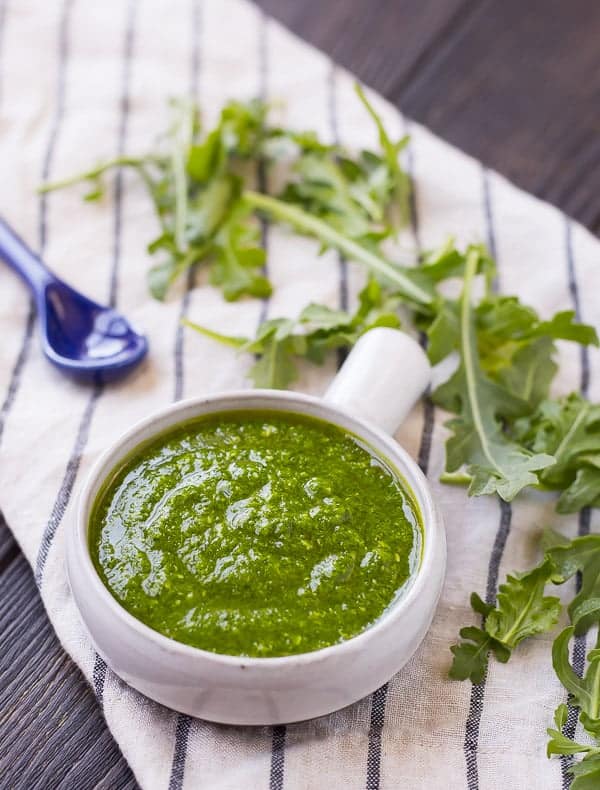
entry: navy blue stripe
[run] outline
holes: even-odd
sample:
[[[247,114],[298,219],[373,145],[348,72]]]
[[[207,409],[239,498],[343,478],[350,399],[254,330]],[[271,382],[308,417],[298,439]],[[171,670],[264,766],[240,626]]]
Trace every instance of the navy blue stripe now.
[[[0,408],[0,443],[1,445],[6,420],[14,402],[20,383],[21,374],[28,357],[35,321],[35,307],[33,301],[30,301],[21,343],[17,357],[11,373],[5,397]],[[8,0],[4,0],[0,5],[0,59],[4,53],[4,39],[6,23],[8,12]],[[2,99],[4,70],[0,74],[0,103]]]
[[[266,102],[268,95],[268,18],[262,9],[258,9],[259,17],[258,46],[258,57],[259,83],[258,90],[260,99]],[[260,192],[267,192],[267,175],[265,162],[262,158],[258,163],[257,174],[258,188]],[[268,232],[269,224],[267,218],[261,217],[259,221],[261,230],[261,246],[266,250],[268,246]],[[262,324],[267,318],[269,303],[269,298],[263,298],[258,323]],[[264,276],[269,277],[268,266],[266,259],[263,269]]]
[[[88,440],[90,426],[97,402],[103,390],[102,384],[96,383],[93,388],[80,422],[76,438],[59,491],[55,500],[49,520],[44,531],[36,562],[35,577],[37,584],[41,586],[44,569],[54,537],[60,525],[70,499],[80,465],[82,455]],[[124,152],[129,106],[129,87],[133,41],[133,25],[135,9],[135,0],[130,0],[128,10],[122,78],[122,89],[120,102],[121,116],[118,131],[118,155]],[[114,232],[112,268],[110,273],[109,300],[111,305],[115,305],[121,250],[122,203],[122,181],[119,172],[115,185],[114,204]],[[68,18],[65,13],[64,23],[61,27],[61,50],[65,64],[68,51],[68,39],[67,30]],[[49,177],[50,156],[48,160],[48,172],[44,174],[44,181]],[[64,109],[64,89],[60,107]],[[64,6],[67,10],[71,8],[71,0]],[[45,209],[42,213],[42,221],[45,222]],[[64,84],[64,67],[61,72]]]
[[[130,84],[132,64],[134,33],[134,22],[136,10],[136,0],[129,0],[127,15],[121,79],[120,112],[120,117],[117,136],[117,158],[125,153],[126,140],[130,108]],[[117,297],[119,270],[121,261],[123,184],[124,172],[118,169],[114,183],[113,218],[114,223],[113,246],[113,263],[110,280],[109,293],[109,304],[114,307]]]
[[[20,385],[22,372],[24,368],[28,358],[35,325],[35,308],[33,302],[30,302],[21,344],[18,355],[12,370],[6,394],[3,402],[0,408],[0,445],[2,441],[6,421],[13,405]]]
[[[102,385],[95,384],[86,406],[78,428],[77,435],[64,474],[59,490],[54,502],[50,516],[45,528],[36,560],[35,575],[36,584],[41,587],[45,565],[56,533],[61,523],[68,505],[77,476],[83,453],[88,439],[90,426],[95,407],[102,390]]]
[[[66,75],[69,56],[68,25],[73,0],[65,0],[62,6],[59,24],[57,71],[57,85],[55,111],[51,122],[49,137],[42,164],[42,181],[47,181],[50,175],[54,154],[59,133],[65,113]],[[28,359],[35,325],[35,304],[30,301],[29,309],[20,349],[12,373],[5,399],[0,410],[0,442],[7,417],[11,409],[20,385],[22,373]],[[43,256],[47,240],[47,207],[48,195],[44,192],[39,199],[38,248],[39,255]],[[8,3],[3,3],[2,10],[1,30],[4,30]]]
[[[486,223],[486,239],[489,252],[495,261],[497,257],[497,248],[495,230],[492,215],[491,190],[490,183],[489,172],[486,167],[482,167],[483,193],[483,200],[484,212]]]
[[[379,790],[380,785],[382,744],[382,733],[385,721],[385,713],[388,690],[388,683],[386,683],[372,694],[371,699],[370,728],[369,726],[366,783],[366,790]]]
[[[99,704],[102,708],[103,704],[103,699],[107,670],[107,666],[105,662],[99,654],[96,654],[94,664],[92,676],[92,682],[95,694]]]
[[[182,399],[184,395],[184,364],[185,334],[182,322],[189,312],[190,296],[194,281],[194,268],[190,267],[186,274],[185,288],[181,303],[176,332],[174,349],[175,367],[174,402]],[[191,47],[190,99],[197,102],[199,90],[199,76],[201,64],[201,49],[200,44],[202,33],[202,5],[201,0],[192,0]]]
[[[468,790],[475,790],[479,787],[478,764],[478,744],[481,720],[483,712],[487,674],[479,684],[472,684],[469,707],[465,728],[465,734],[463,748],[465,756],[467,781]],[[511,526],[512,516],[512,509],[509,503],[499,500],[500,510],[500,519],[488,566],[486,589],[486,602],[492,605],[495,604],[500,565]]]
[[[581,677],[584,671],[587,648],[587,640],[585,635],[581,635],[574,638],[572,654],[572,663],[574,671]],[[568,711],[567,720],[563,728],[563,734],[570,739],[574,739],[579,715],[579,708],[570,704],[567,697]],[[561,767],[561,784],[562,790],[569,790],[574,777],[568,771],[574,761],[573,755],[561,755],[560,759]],[[578,535],[583,536],[590,533],[591,509],[586,507],[580,511],[578,521]],[[581,587],[581,577],[578,573],[575,584],[577,593]]]
[[[64,118],[66,105],[66,77],[70,53],[69,46],[69,29],[72,0],[65,0],[62,5],[59,23],[58,41],[57,82],[55,109],[51,122],[49,137],[42,164],[42,181],[47,181],[50,175],[57,142]],[[19,382],[20,375],[28,357],[34,321],[31,313],[20,354],[13,372],[12,390],[10,404],[14,401]],[[41,194],[39,202],[39,222],[38,226],[39,242],[39,254],[44,255],[48,233],[47,220],[48,194]],[[63,487],[69,483],[74,467],[79,466],[76,458],[67,468],[59,494],[52,510],[49,523],[51,531],[60,512]],[[40,571],[45,562],[49,548],[49,543],[46,539],[47,525],[38,555],[35,572],[36,581],[39,585],[41,575]]]
[[[433,439],[433,434],[435,422],[435,408],[428,391],[423,398],[423,426],[417,460],[419,466],[424,475],[428,475],[428,470]]]
[[[170,776],[168,790],[182,790],[187,758],[187,749],[192,720],[189,716],[180,713],[177,718],[175,737],[175,744]]]
[[[337,96],[337,66],[332,60],[329,67],[327,83],[328,83],[328,106],[329,124],[333,143],[339,145],[340,140],[339,135]],[[349,303],[348,266],[344,257],[338,253],[339,298],[339,308],[348,311]],[[348,354],[347,349],[341,348],[337,350],[337,365],[339,369],[344,362]]]
[[[42,168],[42,181],[45,182],[49,180],[59,133],[65,115],[66,95],[66,79],[67,67],[70,54],[69,29],[71,11],[73,4],[73,0],[64,0],[62,7],[59,25],[57,75],[57,88],[55,110],[51,123],[49,139],[44,156]],[[40,256],[45,251],[47,238],[47,216],[49,193],[42,193],[40,197],[39,244]]]
[[[420,254],[422,250],[420,235],[420,220],[418,208],[417,191],[414,174],[415,170],[415,157],[414,146],[409,142],[406,151],[406,169],[409,181],[409,218],[412,235],[416,250]],[[403,117],[403,131],[404,135],[410,135],[410,124],[407,119]]]
[[[565,250],[567,269],[568,287],[577,321],[582,321],[581,304],[577,277],[572,235],[572,226],[570,220],[565,217]],[[572,659],[573,669],[579,676],[583,676],[587,646],[586,635],[576,636],[573,645]],[[589,349],[585,346],[580,346],[580,392],[586,399],[589,395],[590,371]],[[573,756],[561,755],[561,785],[563,790],[570,788],[573,778],[568,769],[573,763]],[[562,732],[569,738],[574,739],[579,712],[577,707],[569,705],[567,721]],[[591,509],[587,507],[580,511],[578,519],[578,536],[589,535],[591,522]],[[578,573],[576,580],[576,590],[579,591],[581,586],[581,577]]]
[[[480,684],[472,684],[468,714],[466,719],[463,749],[465,756],[467,786],[469,790],[477,790],[479,786],[478,763],[478,745],[481,720],[483,712],[487,674]],[[495,605],[498,582],[499,570],[512,522],[512,509],[510,505],[499,498],[500,518],[488,565],[486,588],[486,602]],[[491,190],[488,171],[482,165],[481,170],[483,204],[486,227],[486,241],[491,254],[497,259],[497,251]],[[498,287],[497,280],[494,287]]]
[[[424,475],[428,474],[435,422],[435,408],[430,396],[429,388],[423,399],[423,425],[419,449],[417,456],[417,462]],[[413,239],[417,253],[420,257],[422,250],[420,236],[419,215],[417,205],[417,190],[414,175],[414,148],[410,143],[407,149],[407,170],[410,188],[409,195],[410,222]],[[421,333],[419,338],[421,345],[425,347],[427,340],[425,333]],[[410,129],[409,124],[404,120],[404,133],[409,135]]]
[[[499,500],[500,514],[500,520],[488,566],[486,590],[486,602],[491,605],[495,605],[498,583],[499,569],[502,558],[511,526],[512,514],[512,509],[510,504],[501,499]]]
[[[572,229],[571,221],[565,216],[565,249],[567,266],[568,284],[569,292],[571,296],[573,307],[577,321],[582,321],[582,314],[581,305],[573,246]],[[584,398],[588,398],[589,394],[590,376],[590,369],[589,348],[583,344],[580,348],[580,392]]]
[[[333,144],[339,145],[340,138],[339,135],[338,112],[337,91],[337,67],[333,60],[330,64],[328,75],[328,106],[329,122]],[[339,305],[342,310],[347,310],[349,305],[348,278],[348,268],[346,260],[340,255],[338,255],[339,269]]]
[[[285,761],[286,729],[285,725],[273,726],[269,786],[270,790],[280,790],[284,787]]]
[[[51,122],[49,136],[42,164],[42,181],[48,180],[57,140],[64,114],[65,106],[65,79],[69,54],[67,29],[72,0],[65,0],[62,6],[59,23],[57,70],[57,85],[55,111]],[[35,325],[35,303],[30,303],[20,348],[11,375],[5,398],[0,409],[0,442],[1,442],[7,418],[15,400],[21,381],[21,376],[28,359]],[[39,199],[38,244],[38,252],[41,257],[45,250],[47,234],[47,194],[42,194]],[[2,44],[8,9],[8,2],[4,2],[0,7],[0,44]]]

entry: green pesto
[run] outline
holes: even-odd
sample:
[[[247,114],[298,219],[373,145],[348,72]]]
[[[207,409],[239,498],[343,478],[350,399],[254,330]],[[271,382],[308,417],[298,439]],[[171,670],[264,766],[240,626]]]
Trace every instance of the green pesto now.
[[[114,471],[95,502],[90,521],[91,556],[102,581],[125,609],[150,627],[180,642],[223,654],[268,657],[312,651],[351,638],[375,622],[401,591],[420,560],[421,533],[419,509],[405,484],[352,435],[328,423],[301,415],[261,411],[226,412],[180,424],[137,448]]]

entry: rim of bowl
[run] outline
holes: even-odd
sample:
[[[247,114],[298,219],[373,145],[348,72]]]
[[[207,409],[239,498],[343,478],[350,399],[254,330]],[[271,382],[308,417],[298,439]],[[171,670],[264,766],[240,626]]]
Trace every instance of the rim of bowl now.
[[[436,549],[435,542],[443,538],[441,519],[430,492],[426,478],[414,460],[392,436],[374,423],[353,414],[321,398],[302,393],[265,389],[244,389],[224,392],[182,400],[159,409],[136,423],[124,433],[101,454],[88,474],[80,493],[71,538],[75,540],[77,553],[83,557],[83,566],[103,604],[119,619],[158,648],[193,658],[200,657],[216,664],[244,668],[280,667],[286,664],[303,664],[323,661],[330,655],[355,650],[387,628],[418,600],[421,591],[429,582],[429,573]],[[227,408],[227,401],[265,400],[265,408],[269,408],[267,401],[282,401],[298,405],[298,414],[308,414],[303,407],[307,405],[323,410],[328,416],[308,415],[331,423],[357,436],[392,465],[393,470],[403,479],[419,506],[422,523],[422,550],[420,563],[402,594],[369,626],[351,638],[313,651],[274,657],[256,657],[218,653],[177,641],[151,628],[126,610],[104,584],[92,562],[88,538],[89,517],[95,497],[106,477],[122,459],[138,445],[150,440],[176,424],[176,420],[155,430],[116,460],[114,458],[125,444],[158,421],[195,407],[212,407],[196,416],[201,417],[213,412],[262,408],[256,405]],[[364,435],[370,433],[387,451],[383,452]],[[347,428],[336,421],[340,416],[353,427]]]

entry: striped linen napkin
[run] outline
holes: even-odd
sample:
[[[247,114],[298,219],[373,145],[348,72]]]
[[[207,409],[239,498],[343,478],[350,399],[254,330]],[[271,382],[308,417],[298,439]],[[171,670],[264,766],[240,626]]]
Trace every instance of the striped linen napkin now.
[[[252,300],[226,305],[200,274],[194,288],[160,305],[149,298],[144,277],[149,264],[144,246],[155,230],[152,210],[141,188],[125,175],[117,176],[111,194],[101,206],[82,203],[79,189],[36,198],[35,187],[43,180],[64,176],[119,153],[145,151],[164,124],[167,96],[196,94],[211,122],[228,96],[285,99],[284,121],[351,145],[376,145],[374,129],[353,94],[352,77],[242,0],[110,0],[94,4],[79,0],[25,1],[3,5],[0,58],[0,100],[2,112],[3,214],[62,277],[98,301],[110,301],[148,332],[152,354],[139,371],[122,383],[95,390],[69,383],[42,358],[28,296],[12,274],[0,270],[0,393],[0,507],[31,565],[46,608],[60,640],[92,685],[110,728],[143,788],[285,788],[291,790],[318,788],[561,788],[564,766],[545,757],[545,729],[564,694],[551,669],[548,637],[525,644],[509,667],[493,664],[484,682],[476,686],[447,680],[451,644],[460,626],[473,620],[467,601],[472,589],[493,601],[498,582],[507,570],[528,566],[536,557],[532,529],[552,522],[570,536],[600,526],[597,513],[558,519],[550,496],[522,495],[511,507],[491,497],[468,500],[463,490],[437,483],[443,463],[444,417],[430,406],[418,407],[397,437],[426,472],[447,522],[449,559],[447,579],[435,620],[423,645],[405,669],[372,696],[329,716],[285,727],[235,728],[191,719],[156,705],[122,683],[94,652],[83,631],[65,579],[64,538],[81,482],[102,450],[136,420],[175,399],[248,385],[243,375],[251,362],[201,337],[181,331],[181,315],[239,336],[252,333],[265,309],[269,316],[294,315],[313,298],[335,305],[354,300],[364,273],[330,253],[318,258],[315,243],[270,228],[267,235],[268,265],[275,291],[267,305]],[[583,321],[599,321],[600,245],[587,231],[403,117],[374,94],[370,96],[392,132],[412,135],[405,161],[416,184],[414,228],[401,243],[417,249],[435,246],[454,233],[460,243],[486,240],[499,262],[501,290],[515,292],[544,313],[573,307]],[[564,347],[559,386],[600,398],[600,367],[597,353]],[[334,365],[304,370],[298,389],[322,394],[334,372]]]

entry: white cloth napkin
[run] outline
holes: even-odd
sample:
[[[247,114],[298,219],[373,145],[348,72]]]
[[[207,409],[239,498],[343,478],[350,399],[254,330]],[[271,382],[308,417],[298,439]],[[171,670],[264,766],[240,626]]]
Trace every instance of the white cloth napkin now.
[[[417,408],[397,437],[426,470],[447,522],[449,554],[447,579],[436,618],[423,645],[405,669],[371,697],[327,717],[286,727],[234,728],[193,720],[154,704],[123,684],[96,656],[83,631],[64,576],[64,539],[81,483],[99,453],[133,422],[175,398],[244,386],[249,360],[178,327],[183,308],[192,319],[233,334],[252,334],[263,305],[251,300],[227,305],[201,275],[188,300],[177,294],[164,305],[148,297],[145,276],[149,263],[144,246],[156,231],[151,207],[140,186],[124,175],[101,205],[83,203],[78,189],[36,198],[35,189],[42,179],[62,177],[119,152],[145,152],[164,123],[167,97],[195,91],[211,122],[226,98],[262,95],[286,101],[285,122],[352,145],[377,145],[372,124],[354,96],[351,77],[242,0],[140,0],[101,2],[23,0],[5,7],[0,66],[3,214],[62,277],[100,302],[115,296],[117,307],[147,330],[151,345],[150,359],[132,377],[99,393],[67,381],[42,357],[24,288],[8,271],[0,271],[0,391],[5,399],[0,416],[0,507],[35,572],[43,600],[60,640],[93,686],[110,728],[143,788],[285,788],[289,790],[317,788],[557,788],[564,786],[560,761],[545,758],[545,729],[564,694],[551,669],[548,637],[536,639],[519,649],[509,666],[492,665],[484,685],[448,681],[449,647],[461,626],[474,620],[467,606],[471,589],[492,598],[499,578],[512,568],[524,568],[536,559],[535,532],[550,522],[574,536],[579,518],[557,518],[551,496],[523,495],[510,508],[491,498],[467,499],[465,491],[437,483],[443,463],[444,415]],[[585,230],[439,140],[375,95],[371,97],[393,133],[409,130],[412,142],[406,159],[416,183],[417,230],[402,240],[404,246],[428,248],[455,234],[459,243],[486,239],[499,261],[501,290],[519,295],[544,313],[575,307],[583,321],[599,323],[600,243]],[[364,273],[351,265],[344,281],[336,254],[318,257],[315,243],[270,229],[268,264],[275,291],[267,306],[269,316],[294,315],[313,298],[336,306],[346,285],[353,300]],[[599,354],[563,347],[560,390],[584,388],[593,399],[600,396]],[[334,372],[334,365],[304,369],[298,389],[321,394]]]

